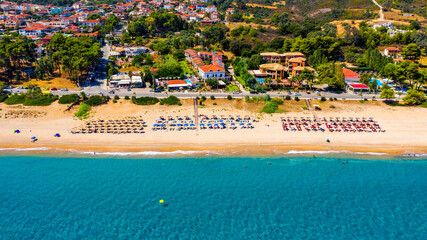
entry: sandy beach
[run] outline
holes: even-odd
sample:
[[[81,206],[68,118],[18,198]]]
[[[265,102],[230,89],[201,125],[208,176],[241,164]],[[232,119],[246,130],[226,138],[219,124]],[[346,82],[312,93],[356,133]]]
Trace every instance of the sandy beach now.
[[[252,129],[241,129],[169,131],[154,131],[150,128],[159,116],[191,116],[195,113],[191,100],[182,100],[183,106],[137,106],[126,100],[92,108],[89,119],[106,119],[130,116],[141,116],[148,123],[144,134],[109,134],[105,133],[87,134],[70,134],[72,129],[84,124],[86,120],[79,120],[73,116],[78,107],[65,112],[66,106],[55,103],[47,107],[27,107],[20,105],[10,106],[0,103],[0,148],[12,151],[16,148],[48,148],[48,151],[63,151],[104,152],[163,152],[186,151],[203,154],[209,153],[224,154],[271,154],[286,153],[290,151],[343,151],[368,153],[386,153],[395,155],[418,154],[427,153],[427,109],[418,107],[390,107],[379,101],[361,103],[357,101],[311,102],[319,105],[323,110],[315,112],[301,109],[305,102],[286,101],[281,107],[285,113],[266,114],[259,113],[263,103],[246,103],[242,99],[232,100],[218,99],[205,101],[205,106],[198,108],[198,113],[208,115],[248,115],[259,120]],[[386,132],[377,133],[357,132],[298,132],[283,131],[280,117],[313,117],[315,113],[319,118],[340,117],[373,117]],[[39,140],[34,143],[29,139],[34,136]],[[20,129],[20,134],[14,133],[14,129]],[[61,137],[55,138],[54,133],[59,133]],[[326,137],[330,139],[330,143],[325,142]]]

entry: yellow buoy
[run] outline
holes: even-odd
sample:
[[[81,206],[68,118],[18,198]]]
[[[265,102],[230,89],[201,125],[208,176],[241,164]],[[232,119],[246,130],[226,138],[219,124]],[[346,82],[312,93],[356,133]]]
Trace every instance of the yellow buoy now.
[[[158,201],[160,202],[158,203],[164,203],[164,200],[162,199]]]

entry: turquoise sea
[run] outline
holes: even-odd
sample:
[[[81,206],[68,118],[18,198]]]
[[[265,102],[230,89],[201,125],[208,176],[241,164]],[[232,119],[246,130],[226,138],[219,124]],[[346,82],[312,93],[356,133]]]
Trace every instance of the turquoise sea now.
[[[317,239],[427,239],[427,159],[420,158],[353,155],[319,155],[315,158],[307,155],[278,155],[265,157],[223,156],[198,156],[173,155],[158,157],[135,156],[123,157],[117,156],[65,155],[61,157],[52,155],[4,155],[0,156],[0,239]]]

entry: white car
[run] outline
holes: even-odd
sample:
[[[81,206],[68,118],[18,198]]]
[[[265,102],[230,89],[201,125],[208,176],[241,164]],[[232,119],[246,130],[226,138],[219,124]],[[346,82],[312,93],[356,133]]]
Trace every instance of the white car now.
[[[298,92],[294,93],[294,96],[301,96],[301,93],[296,93]]]

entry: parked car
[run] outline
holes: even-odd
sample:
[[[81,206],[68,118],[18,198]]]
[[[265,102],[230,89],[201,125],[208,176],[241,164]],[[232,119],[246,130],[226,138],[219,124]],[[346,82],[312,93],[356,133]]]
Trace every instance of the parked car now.
[[[258,92],[256,91],[251,91],[250,94],[258,94]]]
[[[294,96],[301,96],[301,93],[296,92],[295,94],[294,92]]]
[[[51,91],[56,91],[58,89],[54,87],[55,88],[51,88]]]
[[[233,91],[233,94],[239,94],[239,92],[237,91]]]
[[[13,87],[12,86],[8,86],[3,89],[13,89]]]
[[[307,94],[311,94],[309,90],[306,91]]]
[[[68,89],[67,88],[63,88],[63,89],[60,90],[62,91],[68,91]]]
[[[111,94],[114,94],[115,92],[116,91],[112,90],[108,92]]]
[[[23,86],[19,86],[19,87],[16,88],[18,89],[24,89],[24,87]]]
[[[289,95],[292,95],[291,91],[287,91],[288,96]]]

